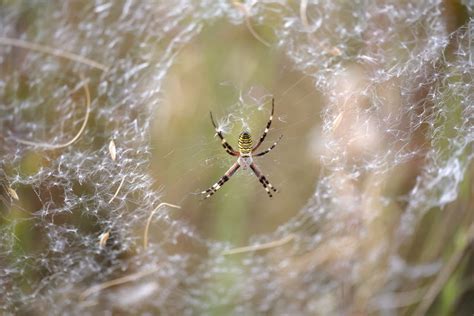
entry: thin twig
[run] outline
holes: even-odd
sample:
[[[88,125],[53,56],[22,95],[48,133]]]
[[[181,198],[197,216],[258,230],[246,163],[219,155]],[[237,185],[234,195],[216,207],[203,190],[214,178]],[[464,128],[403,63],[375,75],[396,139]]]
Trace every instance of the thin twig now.
[[[121,181],[115,193],[112,197],[108,202],[109,205],[117,196],[124,182],[125,178],[125,176],[123,176]]]
[[[148,237],[149,227],[153,216],[158,210],[161,206],[167,206],[179,209],[182,207],[175,205],[167,203],[160,203],[150,214],[147,221],[144,233],[144,241],[143,239],[144,244],[143,244],[145,249],[147,248],[148,242]]]
[[[471,224],[467,232],[466,241],[462,248],[458,250],[451,257],[447,263],[440,272],[435,280],[428,290],[421,302],[418,306],[413,315],[416,316],[420,316],[425,315],[429,308],[433,303],[436,298],[441,291],[448,280],[461,261],[464,256],[466,250],[474,239],[474,224]]]
[[[13,138],[16,142],[24,144],[38,147],[42,147],[45,149],[57,149],[66,147],[70,145],[76,141],[80,137],[84,130],[87,124],[90,112],[90,104],[91,106],[90,94],[88,86],[87,81],[83,85],[85,91],[86,99],[86,111],[82,126],[76,135],[69,141],[65,143],[61,144],[56,144],[42,143],[36,142],[15,138]]]
[[[231,249],[223,252],[223,255],[230,255],[248,252],[252,252],[262,250],[278,247],[283,245],[289,242],[295,238],[295,234],[290,234],[286,236],[285,237],[278,240],[262,244],[253,245],[242,247]]]
[[[80,298],[81,300],[85,300],[89,296],[93,294],[101,291],[107,288],[115,286],[134,281],[151,274],[155,273],[159,269],[155,268],[154,269],[146,270],[142,271],[122,277],[105,282],[91,287],[85,291],[81,293]]]
[[[233,1],[233,5],[236,7],[244,14],[245,18],[246,25],[251,34],[259,41],[263,44],[268,47],[271,47],[270,43],[269,43],[265,40],[256,32],[251,23],[250,17],[250,13],[246,6],[243,4],[237,1]]]
[[[81,63],[99,69],[103,71],[107,71],[108,67],[102,64],[95,61],[79,55],[69,52],[55,48],[43,45],[27,42],[19,39],[0,37],[0,45],[7,45],[19,47],[43,53],[52,55]]]

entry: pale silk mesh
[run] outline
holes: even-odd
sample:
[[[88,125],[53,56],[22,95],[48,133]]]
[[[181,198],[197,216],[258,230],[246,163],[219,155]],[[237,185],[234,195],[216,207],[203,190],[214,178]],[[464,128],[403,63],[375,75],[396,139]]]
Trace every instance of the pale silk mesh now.
[[[0,36],[56,47],[88,58],[108,67],[106,71],[75,61],[10,45],[0,45],[0,142],[2,189],[0,232],[0,310],[5,313],[86,314],[101,311],[117,311],[136,314],[150,311],[166,315],[229,312],[248,315],[263,313],[324,315],[359,310],[392,315],[398,310],[391,299],[404,289],[404,279],[426,281],[442,268],[438,259],[412,264],[403,260],[403,247],[410,244],[421,218],[432,209],[441,209],[456,200],[472,156],[474,106],[472,20],[449,22],[442,1],[249,1],[237,5],[229,1],[126,1],[7,1],[0,5]],[[284,53],[297,69],[314,81],[314,88],[327,100],[319,115],[323,118],[321,163],[323,170],[314,180],[317,188],[304,207],[272,234],[255,236],[251,241],[255,244],[292,236],[293,240],[283,248],[254,253],[229,261],[221,252],[230,245],[203,237],[194,227],[171,216],[175,210],[164,207],[154,216],[153,225],[159,227],[161,239],[154,239],[144,251],[140,234],[151,211],[162,202],[149,174],[151,114],[160,106],[164,80],[179,51],[216,19],[224,19],[233,24],[252,23],[272,29],[274,39],[267,44]],[[91,96],[90,121],[79,140],[64,148],[50,151],[40,147],[18,143],[19,138],[55,144],[66,142],[79,130],[85,116],[83,81],[88,80]],[[405,168],[412,168],[414,182],[406,192],[390,191],[389,182]],[[126,284],[83,295],[90,287],[130,274],[133,279]],[[34,248],[16,240],[23,230],[34,230]],[[109,139],[120,139],[119,160],[110,159]],[[105,252],[99,245],[97,235],[108,230],[112,237]],[[391,211],[396,213],[385,230],[374,224]],[[212,286],[212,281],[224,276],[234,280],[222,286]],[[473,3],[464,0],[459,8],[472,16]],[[194,245],[190,248],[173,247],[183,237]],[[110,207],[109,201],[124,177],[119,196]],[[21,195],[33,196],[28,205],[21,204]],[[12,187],[20,196],[19,202],[7,190]],[[27,161],[42,160],[40,169]],[[361,179],[369,179],[370,186],[359,186]],[[80,225],[82,219],[94,224]]]

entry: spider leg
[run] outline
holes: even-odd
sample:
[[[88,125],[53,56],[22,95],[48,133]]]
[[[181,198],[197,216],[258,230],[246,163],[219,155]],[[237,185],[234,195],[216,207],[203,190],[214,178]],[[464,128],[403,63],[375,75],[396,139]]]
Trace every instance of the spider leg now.
[[[266,191],[270,198],[271,196],[272,198],[272,193],[270,190],[277,192],[277,188],[276,190],[269,182],[255,163],[251,163],[250,167],[253,171],[259,180],[262,184]]]
[[[276,147],[276,146],[281,139],[282,139],[283,135],[280,135],[279,139],[274,143],[273,144],[271,147],[264,151],[258,154],[252,155],[256,157],[265,155],[266,154]]]
[[[211,121],[214,127],[215,131],[221,140],[221,143],[223,147],[227,153],[233,156],[239,156],[239,153],[233,149],[231,145],[226,141],[221,131],[219,130],[218,129],[216,124],[213,118],[212,112],[210,112]]]
[[[272,108],[270,117],[265,129],[263,133],[258,142],[252,150],[252,152],[256,150],[263,142],[266,137],[267,134],[271,125],[273,119],[274,109],[274,98],[272,98]]]
[[[217,190],[225,184],[230,178],[240,167],[239,163],[237,162],[229,168],[229,169],[219,180],[218,182],[217,182],[211,187],[205,191],[200,192],[203,194],[207,194],[205,198],[206,199],[213,195]]]

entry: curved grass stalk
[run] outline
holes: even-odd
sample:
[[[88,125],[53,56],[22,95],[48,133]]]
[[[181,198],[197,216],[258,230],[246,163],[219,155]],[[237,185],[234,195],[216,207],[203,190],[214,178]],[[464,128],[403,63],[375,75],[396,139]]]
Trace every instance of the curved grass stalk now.
[[[260,42],[266,46],[269,47],[272,46],[256,32],[251,23],[250,19],[250,15],[249,11],[245,5],[239,2],[235,1],[233,1],[233,5],[239,9],[245,16],[245,22],[248,29],[253,36]]]
[[[12,138],[17,142],[22,144],[29,145],[37,147],[41,147],[48,150],[55,149],[63,148],[68,146],[77,141],[83,132],[87,124],[89,118],[91,101],[89,88],[88,87],[87,80],[84,84],[84,88],[86,97],[86,113],[81,127],[77,134],[70,140],[68,142],[60,144],[53,144],[37,142],[22,139]]]
[[[300,5],[300,16],[302,23],[304,26],[304,27],[308,28],[309,26],[307,15],[307,9],[308,1],[306,0],[301,0]]]
[[[125,176],[123,176],[121,181],[116,191],[113,196],[108,202],[109,205],[117,196],[119,192],[123,185],[125,178]]]
[[[150,226],[153,215],[156,213],[161,206],[167,206],[179,209],[182,207],[175,205],[167,203],[160,203],[150,214],[147,221],[144,233],[144,237],[143,242],[144,249],[146,249],[148,245],[148,240],[149,226]]]

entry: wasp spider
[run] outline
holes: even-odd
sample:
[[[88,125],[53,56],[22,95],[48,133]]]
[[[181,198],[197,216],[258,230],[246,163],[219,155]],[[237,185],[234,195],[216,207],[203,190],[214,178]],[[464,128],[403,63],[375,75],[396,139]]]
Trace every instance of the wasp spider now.
[[[253,161],[253,157],[259,157],[264,155],[271,151],[275,147],[282,137],[282,134],[279,138],[271,147],[257,154],[254,153],[264,141],[272,122],[274,110],[274,99],[272,99],[272,108],[270,117],[265,129],[257,144],[253,146],[252,137],[248,131],[244,131],[239,135],[238,144],[239,151],[235,151],[229,143],[225,139],[222,133],[218,128],[214,120],[211,111],[210,114],[211,120],[216,133],[221,140],[222,145],[225,151],[230,155],[238,157],[237,161],[233,164],[225,174],[211,187],[205,191],[201,194],[206,194],[205,198],[209,198],[211,196],[228,181],[233,174],[241,167],[244,169],[251,169],[257,177],[269,196],[272,197],[272,191],[277,193],[277,190],[273,187]]]

